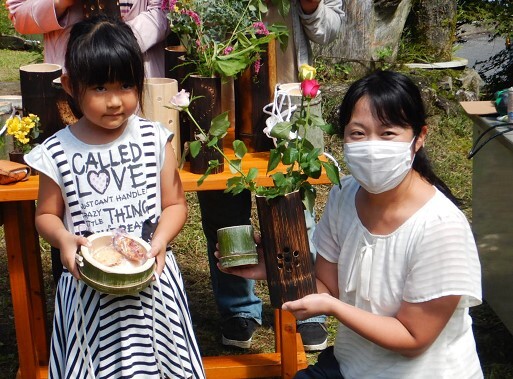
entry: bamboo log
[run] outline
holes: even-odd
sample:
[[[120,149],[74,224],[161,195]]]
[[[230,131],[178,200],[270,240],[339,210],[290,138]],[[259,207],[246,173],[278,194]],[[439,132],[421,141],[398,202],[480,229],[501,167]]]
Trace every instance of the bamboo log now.
[[[266,266],[267,280],[269,288],[271,304],[274,308],[280,308],[284,302],[298,299],[310,294],[317,292],[315,276],[311,257],[303,206],[300,193],[297,191],[292,193],[269,200],[262,196],[256,196],[256,200]]]
[[[20,84],[22,99],[23,115],[31,113],[38,115],[40,119],[42,132],[35,142],[40,143],[64,127],[58,112],[56,101],[57,91],[52,84],[54,79],[58,78],[62,73],[61,65],[43,63],[39,64],[32,64],[19,67],[20,79]]]
[[[222,267],[231,267],[258,263],[258,258],[253,233],[253,227],[250,225],[240,225],[236,226],[226,227],[217,230],[217,234],[219,251],[220,256],[219,260]]]
[[[177,80],[169,78],[146,78],[143,96],[143,117],[153,121],[157,121],[173,133],[174,137],[172,143],[178,161],[181,155],[180,131],[179,116],[179,111],[172,109],[166,107],[173,96],[177,94],[178,90],[178,84]]]

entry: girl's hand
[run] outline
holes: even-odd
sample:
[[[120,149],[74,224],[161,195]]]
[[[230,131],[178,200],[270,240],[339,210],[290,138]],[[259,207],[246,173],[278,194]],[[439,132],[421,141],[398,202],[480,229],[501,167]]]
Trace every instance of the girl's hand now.
[[[60,247],[60,258],[63,265],[76,279],[80,279],[80,274],[76,262],[76,257],[78,249],[82,246],[90,247],[90,243],[85,236],[78,236],[68,232],[62,237]]]
[[[155,257],[157,266],[155,270],[158,276],[160,276],[164,268],[165,264],[166,252],[167,244],[159,239],[154,238],[151,242],[151,248],[148,255],[148,258]]]
[[[331,305],[333,301],[339,301],[327,293],[323,293],[321,294],[310,294],[298,300],[286,302],[282,305],[282,309],[290,312],[299,320],[304,320],[315,316],[324,315],[330,315],[332,310]]]
[[[258,264],[224,268],[217,261],[217,266],[219,270],[225,273],[234,275],[242,277],[247,279],[262,280],[267,279],[265,262],[263,254],[263,250],[260,244],[261,240],[260,234],[254,233],[254,240],[257,245],[258,259]],[[220,255],[218,249],[214,253],[215,257],[219,259]],[[215,248],[218,248],[217,243]]]

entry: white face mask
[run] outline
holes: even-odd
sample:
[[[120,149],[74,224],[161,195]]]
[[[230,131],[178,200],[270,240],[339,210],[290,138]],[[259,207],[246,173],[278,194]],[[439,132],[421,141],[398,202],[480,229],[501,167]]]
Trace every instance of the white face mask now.
[[[406,142],[378,141],[367,141],[348,143],[344,143],[344,159],[352,175],[361,186],[370,193],[377,194],[388,191],[398,186],[408,173],[412,165],[413,159],[411,149],[414,138],[410,143]]]

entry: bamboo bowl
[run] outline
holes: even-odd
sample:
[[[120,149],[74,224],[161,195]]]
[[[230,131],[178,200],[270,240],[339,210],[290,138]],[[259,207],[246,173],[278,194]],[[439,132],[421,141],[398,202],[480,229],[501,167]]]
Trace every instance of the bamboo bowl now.
[[[113,232],[104,232],[90,235],[88,239],[91,243],[91,247],[82,246],[79,253],[78,266],[81,275],[81,279],[89,286],[101,292],[116,295],[123,295],[137,293],[147,287],[152,281],[155,265],[155,258],[150,258],[142,265],[135,267],[129,267],[126,265],[118,267],[114,266],[110,267],[103,264],[94,259],[92,255],[95,250],[108,245],[112,244]],[[140,238],[129,236],[135,241],[149,251],[150,245]]]

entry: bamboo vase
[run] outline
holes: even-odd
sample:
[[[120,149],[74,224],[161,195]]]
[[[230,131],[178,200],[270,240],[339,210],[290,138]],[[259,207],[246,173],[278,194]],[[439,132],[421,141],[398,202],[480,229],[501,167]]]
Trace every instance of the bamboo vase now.
[[[262,239],[271,304],[274,308],[279,309],[284,302],[298,299],[310,294],[317,292],[315,275],[310,250],[304,213],[304,208],[299,191],[267,200],[264,196],[256,196],[256,201]]]

